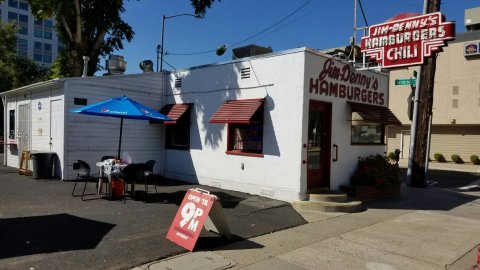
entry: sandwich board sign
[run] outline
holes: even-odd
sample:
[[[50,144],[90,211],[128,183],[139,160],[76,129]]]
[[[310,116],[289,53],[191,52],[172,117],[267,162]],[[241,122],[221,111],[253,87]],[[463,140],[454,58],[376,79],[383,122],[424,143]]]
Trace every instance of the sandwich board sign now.
[[[166,238],[184,248],[192,251],[205,224],[206,229],[219,233],[228,239],[231,237],[229,229],[219,200],[217,196],[213,195],[208,191],[196,188],[188,190],[178,210],[167,234]]]

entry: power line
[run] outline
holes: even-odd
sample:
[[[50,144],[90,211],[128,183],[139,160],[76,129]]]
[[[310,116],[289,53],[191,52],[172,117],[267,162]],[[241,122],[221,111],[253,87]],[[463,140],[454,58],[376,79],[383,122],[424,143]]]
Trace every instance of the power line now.
[[[361,0],[358,0],[359,5],[361,10],[362,15],[366,26],[369,26],[367,21],[363,7]]]
[[[303,8],[313,0],[307,0],[307,1],[288,15],[282,19],[278,21],[272,25],[261,31],[256,34],[244,39],[229,46],[227,47],[230,47],[243,43],[256,37],[268,31],[278,25],[292,16]],[[213,52],[216,50],[207,50],[209,51],[204,51],[192,53],[168,53],[171,55],[185,55],[183,56],[202,54]]]

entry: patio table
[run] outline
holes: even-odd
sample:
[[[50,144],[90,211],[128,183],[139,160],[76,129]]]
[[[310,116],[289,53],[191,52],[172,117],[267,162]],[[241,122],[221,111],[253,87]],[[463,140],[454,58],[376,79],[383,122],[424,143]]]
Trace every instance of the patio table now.
[[[107,187],[107,197],[110,199],[114,198],[113,197],[112,182],[112,172],[113,172],[117,173],[122,171],[128,164],[118,163],[112,164],[111,167],[106,164],[113,163],[112,160],[108,159],[104,161],[95,163],[98,168],[99,166],[99,178],[98,183],[97,194],[101,194],[103,190],[103,182],[105,178],[108,180]]]

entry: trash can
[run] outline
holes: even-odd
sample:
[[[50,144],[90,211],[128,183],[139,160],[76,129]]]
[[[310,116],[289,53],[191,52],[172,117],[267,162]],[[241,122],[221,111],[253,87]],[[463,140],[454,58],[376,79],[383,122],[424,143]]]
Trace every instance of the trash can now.
[[[37,179],[52,179],[53,177],[53,166],[56,153],[52,152],[36,152],[38,153],[33,153],[31,154],[32,164],[32,178]]]

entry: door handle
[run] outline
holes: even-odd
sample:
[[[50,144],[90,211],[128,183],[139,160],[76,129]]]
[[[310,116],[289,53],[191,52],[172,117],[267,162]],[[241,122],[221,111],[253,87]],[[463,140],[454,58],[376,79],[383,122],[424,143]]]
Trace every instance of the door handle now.
[[[337,144],[333,144],[333,146],[335,149],[335,158],[333,158],[333,162],[339,161],[338,160],[338,146]]]

